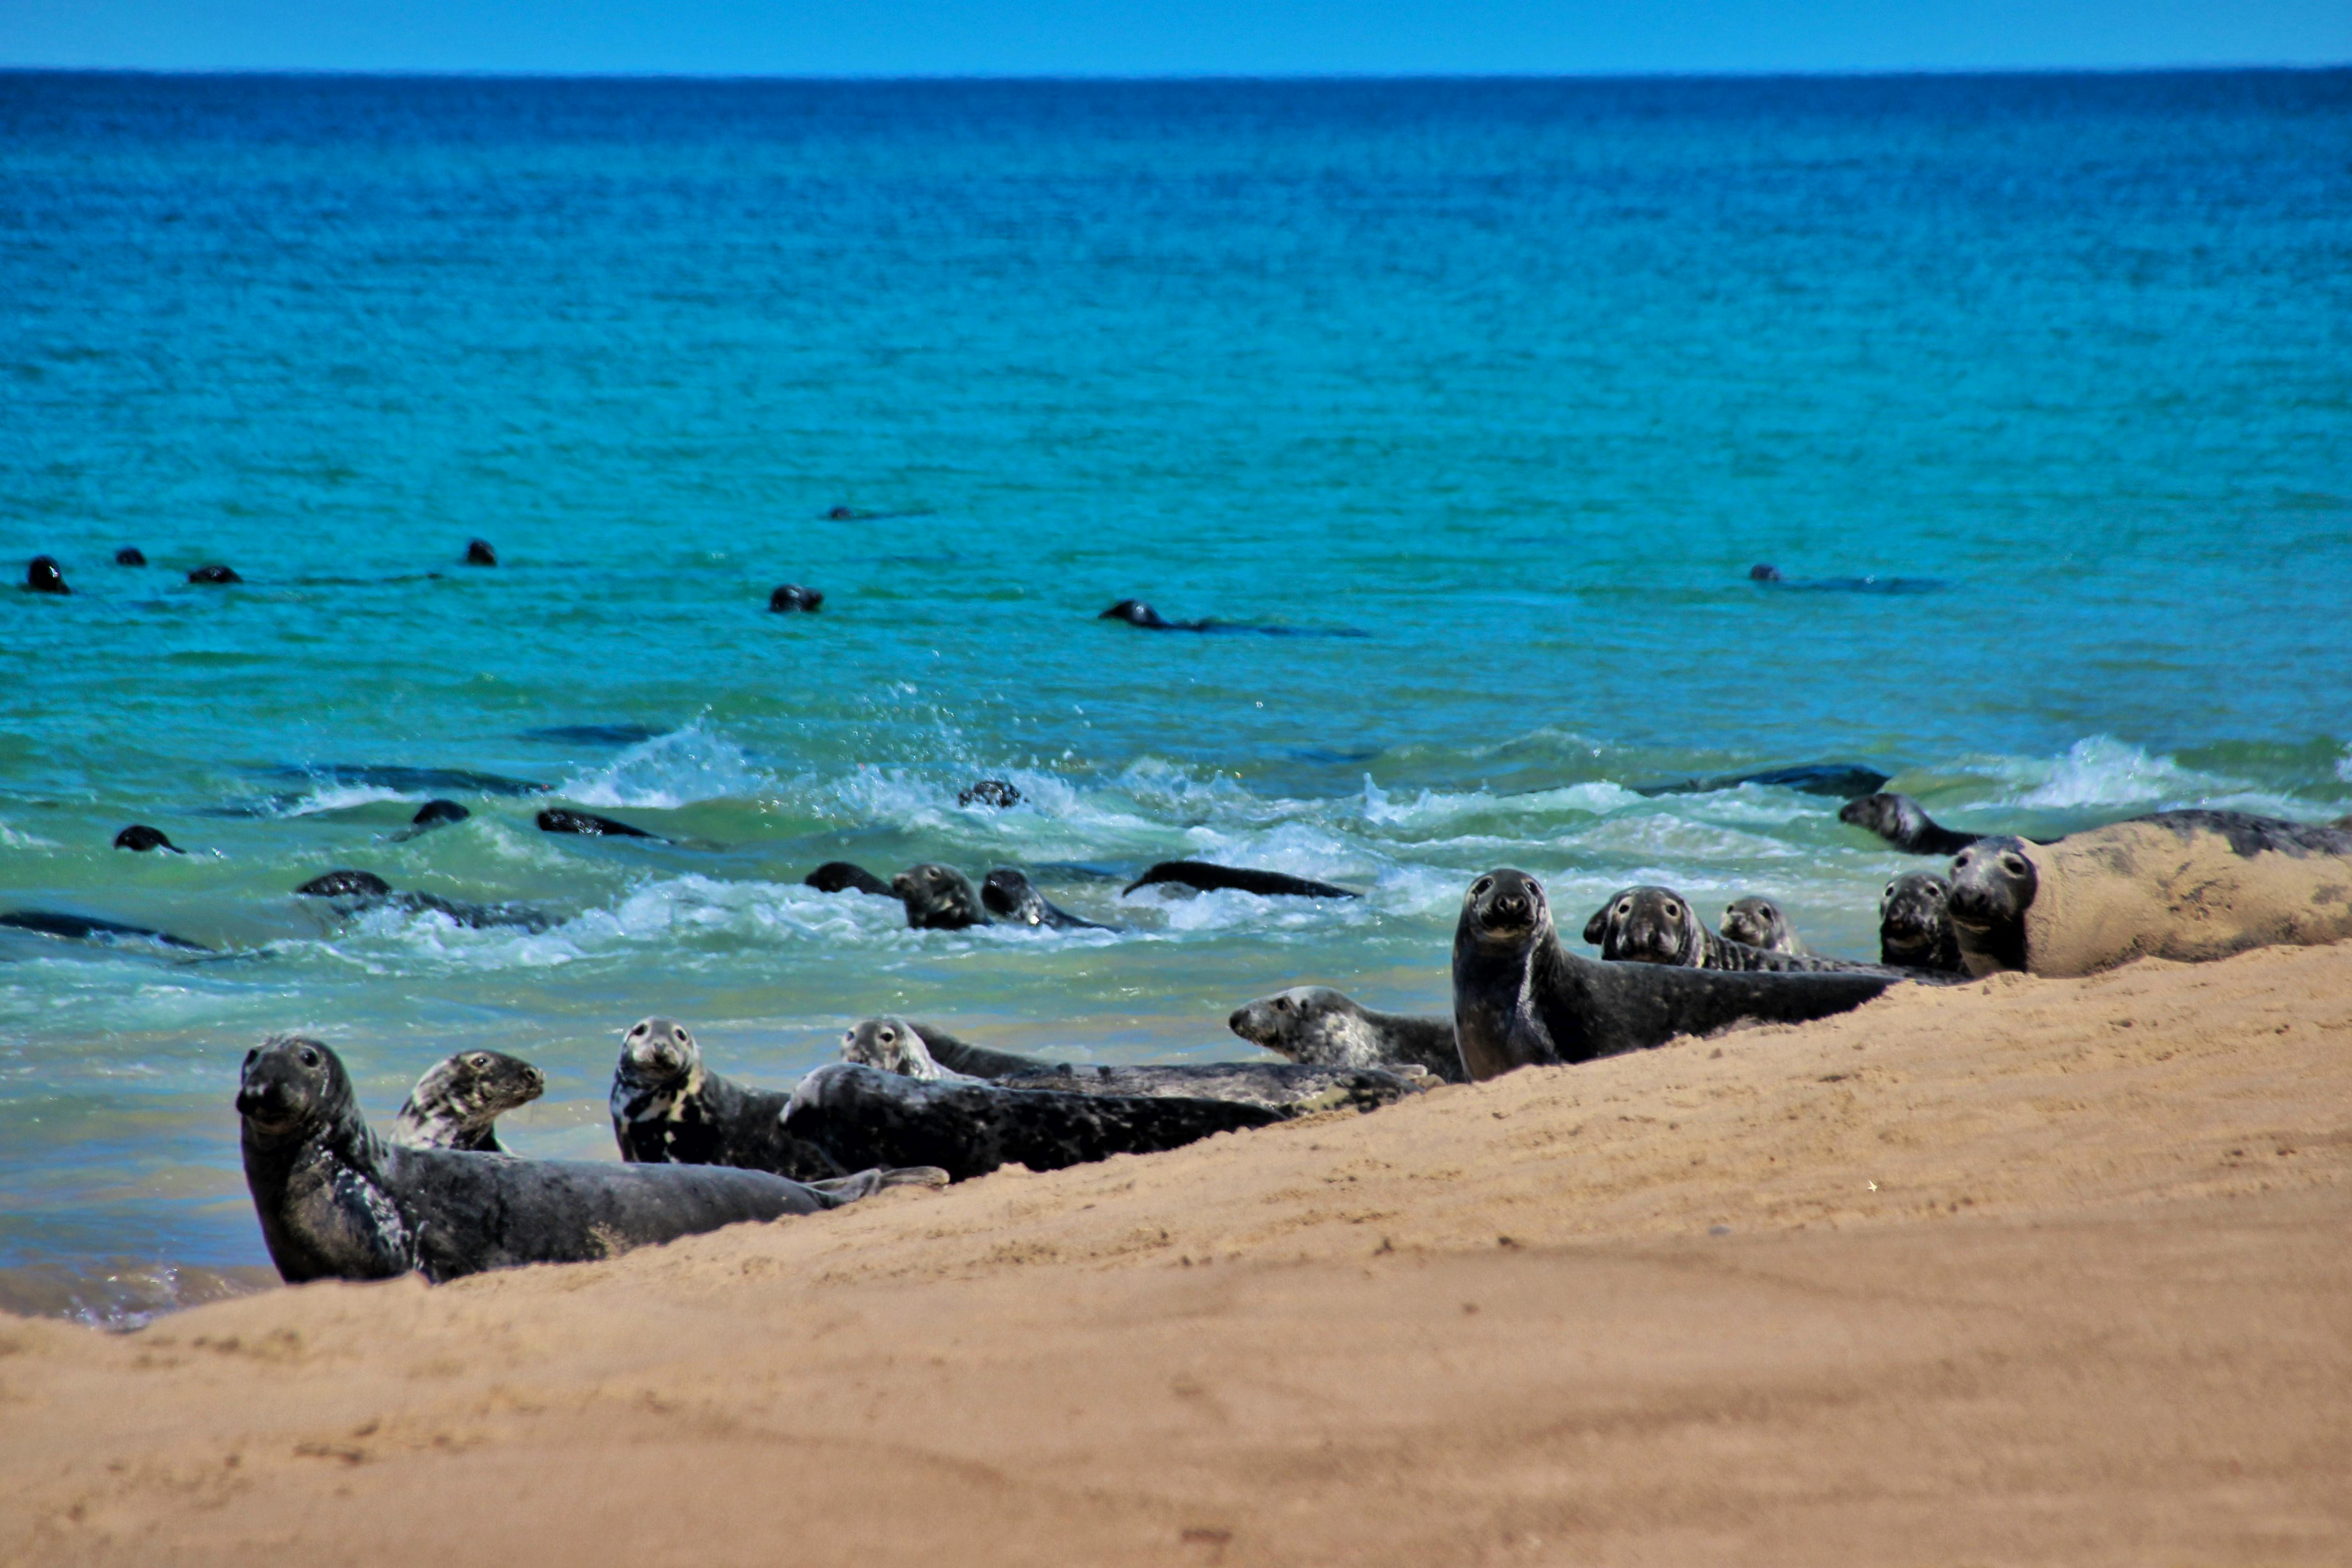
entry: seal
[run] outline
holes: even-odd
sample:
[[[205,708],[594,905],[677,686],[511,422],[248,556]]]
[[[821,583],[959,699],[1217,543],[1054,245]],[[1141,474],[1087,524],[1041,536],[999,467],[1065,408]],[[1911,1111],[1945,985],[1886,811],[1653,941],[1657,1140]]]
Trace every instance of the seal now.
[[[1936,873],[1914,870],[1896,877],[1886,885],[1879,900],[1881,963],[1958,974],[1966,973],[1948,906],[1951,884]]]
[[[2200,809],[2157,813],[2039,845],[2013,837],[1987,837],[1961,851],[1953,862],[1948,906],[1963,962],[1973,975],[2011,968],[2046,976],[2080,976],[2145,956],[2200,963],[2265,944],[2320,944],[2352,937],[2352,831],[2230,811]]]
[[[936,1181],[936,1174],[867,1171],[853,1181],[821,1188],[754,1171],[644,1168],[587,1162],[544,1162],[469,1151],[407,1148],[378,1139],[360,1115],[348,1073],[335,1052],[315,1040],[277,1035],[245,1058],[236,1099],[245,1170],[268,1252],[289,1284],[320,1279],[376,1279],[418,1271],[434,1283],[492,1269],[540,1263],[587,1261],[737,1223],[814,1213],[841,1206],[898,1180]]]
[[[1000,868],[986,874],[979,893],[986,910],[1013,923],[1059,930],[1118,930],[1072,914],[1045,900],[1021,870]]]
[[[391,835],[396,842],[412,839],[436,827],[467,819],[472,815],[468,809],[457,802],[436,798],[425,802],[411,819],[411,826]]]
[[[472,1051],[448,1057],[424,1073],[396,1114],[386,1142],[408,1148],[444,1148],[486,1152],[508,1152],[497,1139],[494,1124],[498,1116],[540,1098],[546,1086],[543,1073],[521,1058],[493,1051]]]
[[[1225,867],[1205,862],[1181,860],[1157,863],[1122,889],[1122,897],[1153,884],[1177,884],[1205,891],[1234,889],[1262,896],[1286,896],[1350,899],[1361,896],[1351,889],[1278,872]]]
[[[163,931],[101,918],[37,910],[21,910],[0,913],[0,927],[67,940],[87,941],[110,946],[138,941],[195,952],[212,952],[214,948]]]
[[[1739,1022],[1800,1022],[1849,1010],[1881,994],[1895,977],[1859,973],[1723,972],[1654,965],[1597,963],[1567,953],[1558,939],[1546,894],[1537,879],[1517,869],[1498,868],[1474,880],[1465,898],[1454,944],[1455,1032],[1465,1068],[1475,1081],[1533,1064],[1573,1063],[1657,1046],[1677,1035],[1700,1035]]]
[[[896,875],[889,888],[903,901],[909,929],[960,930],[990,923],[979,897],[969,879],[952,868],[934,863],[921,863]]]
[[[698,1042],[685,1027],[665,1017],[648,1016],[625,1033],[608,1101],[622,1159],[632,1163],[729,1166],[772,1172],[805,1180],[828,1178],[847,1173],[824,1149],[784,1132],[782,1120],[792,1096],[742,1085],[706,1069]]]
[[[1167,620],[1149,604],[1135,598],[1121,599],[1098,616],[1097,619],[1117,619],[1142,629],[1188,631],[1206,630],[1210,623],[1203,621],[1178,622]]]
[[[551,834],[640,838],[661,842],[669,842],[658,835],[607,817],[566,808],[545,808],[537,813],[536,823],[541,831]]]
[[[1953,855],[1979,841],[1982,836],[1958,832],[1937,825],[1915,799],[1902,794],[1868,794],[1848,801],[1839,811],[1840,821],[1869,830],[1897,848],[1915,854],[1943,856]]]
[[[205,564],[187,573],[187,580],[190,584],[220,585],[241,584],[244,580],[235,570],[224,564]]]
[[[1334,988],[1299,985],[1245,1004],[1232,1014],[1227,1022],[1234,1035],[1301,1064],[1350,1068],[1421,1068],[1446,1082],[1466,1080],[1452,1018],[1385,1014],[1365,1008]]]
[[[499,563],[496,552],[488,542],[477,538],[467,542],[463,559],[464,564],[484,567],[496,567]]]
[[[150,826],[135,824],[121,829],[112,841],[112,847],[138,852],[160,850],[174,854],[185,854],[160,830]]]
[[[311,879],[293,889],[296,895],[334,900],[339,913],[351,914],[385,904],[409,913],[434,913],[468,929],[518,928],[535,932],[546,930],[557,922],[546,913],[530,906],[512,903],[479,904],[450,900],[423,891],[396,891],[381,878],[362,870],[341,868]]]
[[[961,807],[982,806],[1008,809],[1020,804],[1022,796],[1018,789],[1009,781],[993,778],[980,779],[959,791],[956,803]]]
[[[1750,785],[1784,788],[1800,793],[1844,798],[1877,789],[1888,780],[1887,774],[1858,764],[1813,763],[1703,778],[1691,778],[1664,784],[1633,786],[1633,792],[1650,798],[1667,795],[1713,793]]]
[[[844,860],[824,863],[803,879],[805,885],[827,893],[853,890],[862,893],[887,897],[898,897],[891,885],[862,867]]]
[[[1589,920],[1583,930],[1584,940],[1600,947],[1603,960],[1727,971],[1793,973],[1871,973],[1876,966],[1814,955],[1766,950],[1727,940],[1706,928],[1688,900],[1673,889],[1652,885],[1624,888]]]
[[[772,613],[814,613],[821,609],[824,595],[821,591],[793,584],[785,584],[772,590],[767,607]]]
[[[1782,910],[1769,899],[1752,896],[1734,900],[1727,906],[1718,926],[1723,939],[1768,952],[1796,954],[1803,952]]]
[[[446,792],[517,797],[551,793],[550,784],[468,770],[399,765],[331,763],[283,764],[267,770],[274,775],[315,784],[320,782],[383,788],[404,794]]]
[[[1758,563],[1750,566],[1748,575],[1749,581],[1760,583],[1778,583],[1783,580],[1782,574],[1777,566],[1769,563]]]
[[[919,1034],[929,1057],[948,1074],[977,1079],[997,1081],[1025,1073],[1049,1068],[1055,1065],[1030,1057],[1000,1051],[965,1042],[936,1024],[916,1021],[904,1024],[904,1027]]]
[[[147,559],[140,549],[134,546],[125,546],[118,549],[114,555],[114,564],[122,567],[145,567],[148,563]]]
[[[47,555],[39,555],[31,559],[27,566],[24,586],[28,592],[56,595],[70,595],[71,590],[54,558]]]

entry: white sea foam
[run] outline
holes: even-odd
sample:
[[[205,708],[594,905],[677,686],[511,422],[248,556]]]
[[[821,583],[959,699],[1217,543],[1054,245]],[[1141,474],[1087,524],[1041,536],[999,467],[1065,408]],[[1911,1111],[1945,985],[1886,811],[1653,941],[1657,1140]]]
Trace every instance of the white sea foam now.
[[[423,798],[419,795],[375,785],[324,784],[293,803],[279,809],[276,815],[285,818],[293,818],[327,812],[343,810],[381,802]]]
[[[1504,795],[1483,791],[1454,793],[1423,789],[1412,802],[1401,804],[1376,785],[1368,773],[1364,778],[1362,818],[1369,823],[1408,827],[1435,826],[1473,815],[1553,815],[1570,812],[1603,816],[1643,802],[1643,797],[1612,782],[1595,781],[1549,790]]]
[[[698,721],[625,749],[604,768],[568,779],[557,789],[560,796],[587,805],[673,809],[698,800],[755,797],[772,787],[774,780],[751,765],[744,751],[733,742],[705,728]]]
[[[2064,755],[2047,764],[2042,777],[2015,796],[2015,804],[2034,807],[2060,808],[2199,801],[2231,789],[2227,782],[2181,768],[2172,760],[2103,734],[2077,741]],[[2036,767],[2029,763],[2022,770],[2027,783]]]

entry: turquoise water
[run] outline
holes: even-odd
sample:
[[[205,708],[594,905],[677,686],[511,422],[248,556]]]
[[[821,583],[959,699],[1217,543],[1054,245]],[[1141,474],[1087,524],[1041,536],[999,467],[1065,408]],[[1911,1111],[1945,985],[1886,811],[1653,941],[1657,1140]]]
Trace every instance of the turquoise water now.
[[[0,933],[0,1275],[19,1300],[104,1316],[265,1261],[236,1163],[235,1064],[264,1031],[311,1031],[345,1054],[379,1116],[443,1053],[490,1044],[541,1063],[550,1094],[508,1125],[524,1152],[612,1157],[603,1098],[621,1027],[656,1010],[695,1026],[721,1071],[782,1085],[880,1010],[951,1021],[987,1043],[1109,1060],[1251,1054],[1222,1024],[1241,1000],[1309,980],[1398,1009],[1447,1010],[1447,942],[1462,887],[1493,864],[1534,869],[1575,916],[1629,880],[1779,898],[1817,949],[1874,953],[1875,889],[1907,861],[1835,821],[1836,799],[1756,786],[1651,796],[1639,786],[1811,761],[1874,764],[1948,821],[2055,831],[2156,806],[2210,802],[2317,819],[2352,810],[2352,72],[1865,80],[837,84],[0,76],[0,527],[12,578],[36,552],[60,561],[73,596],[0,594],[0,902],[154,925],[222,951],[215,960]],[[798,885],[828,858],[1026,867],[1049,897],[1123,933],[909,932],[894,904]],[[340,923],[290,889],[346,865],[451,899],[529,900],[561,922],[536,935],[383,911]],[[510,775],[680,840],[671,845],[545,837],[526,797],[367,785],[336,764],[406,764]],[[1365,889],[1359,904],[1118,893],[1118,875],[1178,854],[1285,869]],[[1255,629],[1153,635],[1096,617],[1124,595]],[[460,798],[472,819],[409,841],[391,837],[429,793]],[[957,788],[987,774],[1018,783],[1016,809],[959,808]],[[163,827],[185,858],[110,850],[131,821]],[[824,588],[819,616],[765,613],[782,581]],[[244,586],[187,585],[205,562],[233,564]],[[457,564],[471,536],[498,546],[495,571]]]

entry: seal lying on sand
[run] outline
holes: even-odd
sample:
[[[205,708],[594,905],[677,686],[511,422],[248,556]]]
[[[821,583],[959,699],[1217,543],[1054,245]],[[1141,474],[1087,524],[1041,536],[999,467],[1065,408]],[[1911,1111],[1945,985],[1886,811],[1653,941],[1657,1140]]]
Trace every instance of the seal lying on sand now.
[[[927,1083],[850,1063],[820,1066],[790,1096],[750,1089],[708,1070],[689,1033],[668,1020],[650,1017],[629,1030],[616,1071],[611,1108],[625,1160],[691,1163],[734,1163],[789,1174],[824,1174],[862,1163],[876,1148],[922,1149],[940,1157],[906,1163],[940,1166],[960,1180],[1016,1161],[1037,1172],[1129,1152],[1171,1149],[1219,1131],[1268,1124],[1284,1117],[1262,1107],[1222,1101],[1020,1089],[949,1079]]]
[[[1902,874],[1887,884],[1879,901],[1881,963],[1957,974],[1967,974],[1948,907],[1950,883],[1933,872],[1916,871]]]
[[[1053,1089],[1077,1093],[1208,1099],[1264,1106],[1294,1115],[1326,1109],[1373,1110],[1425,1088],[1393,1069],[1235,1062],[1189,1064],[1097,1065],[1038,1062],[988,1081],[940,1068],[919,1028],[898,1017],[868,1019],[846,1032],[842,1048],[845,1060],[927,1082],[992,1082],[1007,1089]]]
[[[566,808],[545,808],[537,813],[536,823],[541,832],[588,837],[614,837],[647,839],[658,842],[668,842],[658,835],[607,817]]]
[[[1600,947],[1604,960],[1728,971],[1796,973],[1817,972],[1871,972],[1876,967],[1809,954],[1768,951],[1727,940],[1706,929],[1689,900],[1674,889],[1656,886],[1635,886],[1622,889],[1589,920],[1583,931],[1584,940]]]
[[[518,1058],[489,1050],[454,1054],[425,1071],[396,1115],[385,1142],[409,1148],[439,1148],[487,1152],[508,1152],[497,1139],[494,1123],[499,1115],[538,1099],[544,1091],[546,1079],[538,1068]]]
[[[1465,1069],[1477,1081],[1533,1063],[1572,1063],[1659,1045],[1676,1035],[1706,1033],[1738,1022],[1797,1022],[1850,1010],[1882,993],[1895,979],[1881,974],[1721,972],[1660,965],[1595,963],[1567,953],[1557,938],[1546,894],[1537,879],[1522,871],[1497,868],[1476,879],[1466,893],[1453,948],[1456,1035]]]
[[[61,939],[85,941],[111,945],[130,942],[147,942],[191,952],[208,952],[215,951],[204,944],[155,930],[100,918],[36,910],[0,912],[0,926]]]
[[[885,897],[897,897],[890,884],[862,867],[844,860],[824,863],[803,879],[805,885],[827,893],[849,890]]]
[[[317,1041],[274,1036],[245,1058],[238,1094],[245,1169],[269,1254],[285,1280],[385,1279],[417,1270],[435,1283],[488,1269],[538,1263],[584,1261],[747,1220],[765,1220],[838,1207],[896,1180],[936,1181],[936,1173],[871,1171],[824,1189],[754,1171],[643,1168],[598,1163],[531,1161],[500,1154],[390,1145],[372,1132],[360,1115],[347,1072],[333,1052]]]
[[[121,830],[112,842],[112,847],[137,852],[160,850],[174,854],[185,854],[160,830],[146,825],[133,824]]]
[[[1936,824],[1916,800],[1903,794],[1870,794],[1848,801],[1839,811],[1840,821],[1869,830],[1896,847],[1910,853],[1927,855],[1951,855],[1977,842],[1983,836],[1957,832]]]
[[[2038,975],[2079,976],[2147,955],[2188,962],[2210,960],[2264,944],[2318,944],[2352,937],[2352,831],[2228,811],[2188,810],[2159,813],[2039,845],[2017,837],[1986,837],[1960,852],[1953,863],[1949,909],[1963,961],[1974,975],[2017,968]]]
[[[394,890],[382,878],[362,870],[343,868],[328,872],[296,888],[295,895],[335,900],[339,912],[352,913],[384,903],[412,913],[429,912],[440,914],[457,925],[472,929],[518,928],[534,932],[547,930],[557,922],[543,911],[519,903],[477,904],[445,899],[431,893]]]
[[[898,874],[890,882],[890,890],[903,900],[908,926],[913,929],[959,930],[991,923],[979,897],[969,879],[953,868],[934,863],[921,863]]]
[[[1451,1018],[1381,1014],[1363,1007],[1333,988],[1300,985],[1244,1005],[1229,1016],[1229,1028],[1241,1037],[1302,1064],[1358,1068],[1420,1067],[1447,1082],[1466,1080]]]
[[[1118,930],[1069,913],[1048,901],[1034,889],[1024,873],[1008,868],[992,870],[984,879],[980,890],[981,900],[989,911],[1013,923],[1062,930]]]
[[[1719,923],[1720,935],[1726,940],[1767,952],[1796,955],[1803,952],[1781,910],[1769,899],[1751,896],[1734,900],[1727,906]]]
[[[1122,889],[1122,897],[1148,885],[1171,883],[1206,891],[1231,889],[1259,895],[1350,899],[1361,896],[1351,889],[1278,872],[1225,867],[1205,862],[1181,860],[1157,863]]]

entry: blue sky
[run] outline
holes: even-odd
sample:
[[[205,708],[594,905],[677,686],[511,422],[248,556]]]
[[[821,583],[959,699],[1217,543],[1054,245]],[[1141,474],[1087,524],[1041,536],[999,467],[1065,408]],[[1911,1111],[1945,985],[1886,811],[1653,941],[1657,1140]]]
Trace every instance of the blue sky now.
[[[316,69],[853,75],[1065,75],[1569,73],[2112,68],[2212,64],[2317,64],[2352,62],[2352,0],[1822,0],[1811,5],[1754,0],[1192,0],[1115,4],[1098,0],[0,0],[0,65],[204,69]]]

